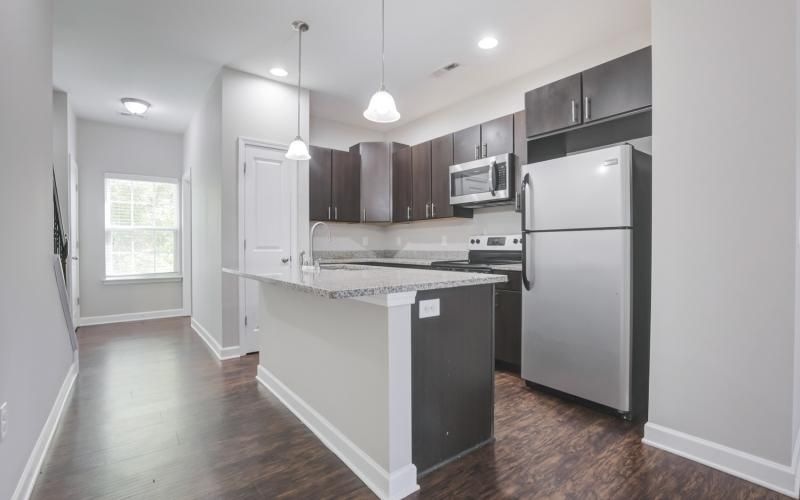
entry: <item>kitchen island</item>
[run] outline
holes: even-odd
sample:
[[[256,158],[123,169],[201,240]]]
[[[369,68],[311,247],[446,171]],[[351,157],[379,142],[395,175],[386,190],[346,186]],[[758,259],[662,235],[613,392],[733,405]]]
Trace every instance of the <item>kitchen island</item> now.
[[[493,340],[494,284],[507,280],[506,276],[341,264],[325,266],[318,272],[303,272],[293,268],[277,274],[251,274],[227,269],[223,271],[259,281],[259,382],[272,392],[381,498],[403,498],[418,489],[417,476],[493,439]]]

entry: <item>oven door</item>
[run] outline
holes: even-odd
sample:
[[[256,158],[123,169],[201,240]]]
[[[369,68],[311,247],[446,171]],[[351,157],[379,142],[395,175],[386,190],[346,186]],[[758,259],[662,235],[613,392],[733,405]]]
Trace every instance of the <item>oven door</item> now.
[[[450,204],[470,206],[491,203],[506,202],[511,199],[511,192],[509,180],[512,178],[513,155],[505,154],[481,159],[457,165],[450,166]]]

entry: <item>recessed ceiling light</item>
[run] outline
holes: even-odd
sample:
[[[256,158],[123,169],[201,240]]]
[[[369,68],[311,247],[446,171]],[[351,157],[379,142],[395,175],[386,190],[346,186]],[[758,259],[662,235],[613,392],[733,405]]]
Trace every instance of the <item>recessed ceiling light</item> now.
[[[498,40],[493,37],[483,37],[478,43],[479,48],[486,50],[495,48],[498,44]]]
[[[288,71],[281,67],[274,67],[270,69],[270,74],[277,77],[284,77],[288,76]]]
[[[132,98],[122,98],[121,101],[123,105],[130,114],[139,116],[144,114],[151,106],[149,102],[140,99]]]

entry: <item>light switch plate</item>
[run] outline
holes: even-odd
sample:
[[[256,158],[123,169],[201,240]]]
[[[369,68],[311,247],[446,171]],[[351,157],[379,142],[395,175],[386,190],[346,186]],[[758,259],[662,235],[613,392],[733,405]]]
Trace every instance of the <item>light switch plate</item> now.
[[[440,316],[440,299],[436,298],[436,299],[423,300],[419,302],[419,317],[420,319]]]
[[[0,441],[2,441],[6,436],[8,428],[8,406],[7,402],[3,402],[0,406]]]

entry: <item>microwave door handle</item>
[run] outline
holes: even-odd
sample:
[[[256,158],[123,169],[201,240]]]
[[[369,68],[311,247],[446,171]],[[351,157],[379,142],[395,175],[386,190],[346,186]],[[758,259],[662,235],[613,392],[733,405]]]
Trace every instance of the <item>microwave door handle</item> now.
[[[489,164],[490,186],[491,195],[494,197],[496,194],[497,181],[496,176],[496,164],[495,160],[491,160]]]
[[[526,291],[531,289],[531,284],[527,275],[527,259],[528,261],[527,245],[528,233],[526,225],[527,204],[528,200],[527,189],[530,183],[530,178],[529,174],[525,174],[522,181],[520,189],[521,215],[521,231],[522,253],[522,267],[521,276],[523,285]]]

